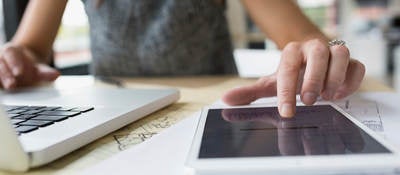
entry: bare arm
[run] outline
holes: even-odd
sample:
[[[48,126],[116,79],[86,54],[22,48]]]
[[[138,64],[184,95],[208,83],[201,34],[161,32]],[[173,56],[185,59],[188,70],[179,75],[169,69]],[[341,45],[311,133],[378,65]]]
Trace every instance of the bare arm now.
[[[247,9],[250,15],[254,21],[266,35],[270,38],[275,41],[279,48],[281,49],[287,44],[292,41],[302,41],[313,38],[318,38],[327,41],[327,37],[302,13],[300,8],[291,0],[242,0],[242,2]]]
[[[45,62],[49,62],[48,58],[60,24],[61,20],[67,1],[68,0],[31,0],[29,3],[20,25],[13,39],[12,38],[12,43],[16,45],[20,45],[26,47],[32,51],[39,60],[36,61]]]
[[[53,81],[61,74],[57,71],[46,64],[50,62],[49,55],[61,21],[62,15],[68,0],[31,0],[29,3],[20,25],[12,41],[3,46],[0,55],[0,85],[6,89],[12,89],[23,86],[31,86],[42,81]]]

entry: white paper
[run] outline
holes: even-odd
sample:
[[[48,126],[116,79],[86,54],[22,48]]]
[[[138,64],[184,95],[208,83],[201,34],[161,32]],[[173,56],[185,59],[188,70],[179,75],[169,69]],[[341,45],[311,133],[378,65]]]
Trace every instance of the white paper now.
[[[196,114],[171,127],[147,141],[120,153],[115,156],[92,167],[83,172],[83,174],[136,174],[157,175],[161,174],[166,175],[180,175],[184,174],[185,168],[184,164],[190,147],[200,113]],[[363,123],[373,127],[372,129],[381,134],[400,149],[400,120],[400,94],[390,93],[364,93],[358,94],[344,100],[336,102],[339,106],[341,106]],[[273,102],[277,98],[270,98],[256,102]]]
[[[81,174],[86,174],[90,175],[94,174],[98,175],[123,174],[169,175],[175,175],[184,174],[184,163],[195,131],[195,127],[201,113],[196,113],[196,114],[167,129],[161,133],[142,143],[118,154],[105,161],[104,161],[85,171]]]

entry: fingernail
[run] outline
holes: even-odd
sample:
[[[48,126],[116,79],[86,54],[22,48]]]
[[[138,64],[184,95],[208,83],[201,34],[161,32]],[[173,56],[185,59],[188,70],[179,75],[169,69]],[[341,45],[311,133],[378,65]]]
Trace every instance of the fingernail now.
[[[304,93],[303,97],[303,101],[306,105],[310,105],[314,103],[316,101],[317,95],[316,93],[312,92],[307,92],[305,93]]]
[[[293,108],[292,105],[291,105],[287,103],[283,104],[282,103],[280,110],[281,116],[287,118],[292,117],[294,114]]]

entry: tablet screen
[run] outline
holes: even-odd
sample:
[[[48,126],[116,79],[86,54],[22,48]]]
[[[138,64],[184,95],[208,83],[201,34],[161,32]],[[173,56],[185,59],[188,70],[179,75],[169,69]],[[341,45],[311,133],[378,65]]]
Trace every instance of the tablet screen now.
[[[316,106],[298,106],[296,109],[296,116],[289,119],[281,118],[276,107],[248,108],[224,109],[210,109],[206,121],[199,154],[199,158],[222,158],[245,157],[286,156],[313,155],[361,154],[370,153],[390,153],[392,152],[374,139],[330,105],[318,105]]]

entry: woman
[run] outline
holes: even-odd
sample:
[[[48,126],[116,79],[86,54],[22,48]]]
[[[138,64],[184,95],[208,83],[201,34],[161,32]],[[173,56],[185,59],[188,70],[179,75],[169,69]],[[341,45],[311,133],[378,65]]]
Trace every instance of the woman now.
[[[92,57],[91,72],[96,75],[131,76],[164,76],[218,74],[228,74],[235,73],[228,31],[224,14],[224,0],[189,0],[185,1],[175,0],[156,1],[150,0],[85,0],[85,8],[89,17]],[[253,19],[267,36],[276,42],[279,48],[283,50],[280,66],[275,74],[262,78],[254,85],[237,88],[228,92],[223,97],[224,101],[233,105],[249,103],[261,97],[278,95],[279,112],[284,117],[291,117],[295,114],[296,93],[300,93],[302,101],[311,106],[319,95],[328,100],[342,98],[354,92],[359,86],[365,71],[363,64],[349,57],[349,52],[346,46],[341,42],[334,43],[328,48],[329,39],[325,36],[302,14],[300,9],[290,0],[242,0],[244,5]],[[28,86],[40,81],[52,81],[60,75],[57,71],[47,66],[50,51],[56,35],[67,0],[31,0],[20,26],[12,41],[4,47],[0,60],[0,78],[4,89],[11,89],[21,86]]]

